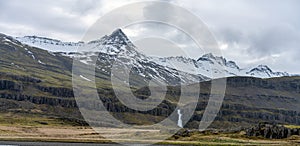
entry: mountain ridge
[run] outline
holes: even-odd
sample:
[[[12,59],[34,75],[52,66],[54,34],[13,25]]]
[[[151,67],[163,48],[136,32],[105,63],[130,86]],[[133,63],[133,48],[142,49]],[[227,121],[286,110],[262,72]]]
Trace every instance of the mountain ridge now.
[[[268,66],[264,65],[265,67],[262,68],[263,65],[259,65],[255,67],[251,67],[243,68],[239,67],[236,62],[227,59],[221,56],[215,56],[211,53],[200,56],[197,60],[191,58],[187,58],[182,56],[160,57],[153,57],[147,56],[147,60],[148,59],[154,62],[163,66],[176,69],[184,72],[196,75],[202,75],[208,77],[212,79],[225,77],[238,76],[251,76],[261,78],[267,78],[287,76],[293,76],[286,72],[273,72]],[[83,56],[89,60],[96,53],[85,53],[88,52],[100,52],[112,55],[120,53],[111,46],[120,45],[130,46],[126,48],[135,48],[135,46],[121,29],[117,29],[109,35],[105,35],[99,39],[87,42],[88,43],[81,42],[75,43],[69,42],[65,42],[58,40],[54,39],[39,37],[32,37],[35,38],[39,38],[38,40],[32,39],[23,39],[27,37],[15,37],[15,39],[21,42],[21,43],[40,48],[53,52],[60,52],[65,56],[74,57],[73,53],[74,54],[78,54],[79,56]],[[104,49],[99,48],[99,44],[105,46]],[[53,40],[57,43],[49,42],[49,40]],[[87,63],[87,60],[83,60],[81,61]]]

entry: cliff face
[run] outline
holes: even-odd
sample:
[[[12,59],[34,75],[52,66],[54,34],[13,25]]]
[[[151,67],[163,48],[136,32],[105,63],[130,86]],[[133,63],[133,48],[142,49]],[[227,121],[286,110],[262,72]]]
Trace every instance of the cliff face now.
[[[215,120],[211,126],[213,128],[227,127],[228,128],[241,127],[239,126],[248,127],[255,124],[260,122],[281,123],[288,123],[298,125],[300,125],[300,121],[298,120],[300,117],[300,104],[299,83],[300,85],[299,77],[288,77],[265,79],[254,78],[244,77],[233,77],[227,79],[227,84],[225,97],[221,108]],[[205,109],[209,96],[209,89],[201,94],[198,103],[197,110],[202,112],[195,112],[194,115],[187,125],[186,127],[195,128],[199,125],[199,121],[201,120],[203,112]],[[201,83],[201,87],[210,87],[210,82]]]
[[[263,79],[240,77],[228,78],[226,93],[223,104],[211,128],[222,128],[224,123],[229,128],[239,126],[247,127],[255,124],[258,122],[267,122],[284,123],[300,125],[300,114],[298,105],[300,104],[300,99],[299,92],[297,91],[299,83],[297,78],[282,78],[263,80]],[[0,80],[0,96],[2,99],[28,102],[39,105],[59,106],[65,108],[70,108],[78,111],[72,88],[62,87],[51,87],[43,85],[43,80],[21,76],[12,76],[4,74]],[[179,88],[174,87],[170,87],[167,93],[167,98],[155,109],[145,112],[139,112],[122,105],[119,100],[115,97],[112,89],[108,88],[99,89],[99,95],[107,110],[116,114],[134,114],[138,113],[156,117],[168,117],[176,108],[176,102],[179,98],[180,94]],[[210,93],[210,82],[204,82],[200,84],[203,89],[200,94],[196,111],[186,126],[189,128],[197,128],[202,118]],[[136,90],[134,94],[141,99],[145,99],[150,95],[150,90],[147,88],[143,88]],[[100,105],[88,103],[84,106],[88,109],[92,109]],[[182,112],[184,117],[186,112],[191,112],[183,107]],[[130,119],[126,119],[124,122],[130,122]]]
[[[28,77],[2,74],[4,75],[0,76],[7,79],[1,79],[0,77],[0,97],[4,99],[14,100],[19,101],[25,101],[30,102],[36,104],[45,104],[53,106],[60,106],[64,107],[73,108],[77,107],[74,98],[72,89],[67,88],[51,87],[45,87],[38,84],[42,82],[41,80],[40,80]]]
[[[69,88],[57,87],[51,87],[37,86],[37,90],[38,89],[43,92],[47,92],[54,96],[61,97],[70,98],[74,97],[74,95],[73,90]]]
[[[269,89],[286,91],[300,93],[300,78],[296,77],[285,77],[279,78],[263,79],[248,77],[232,77],[227,79],[227,86],[236,87],[254,87],[262,89]]]
[[[0,94],[1,98],[20,101],[25,101],[30,102],[36,104],[45,104],[53,106],[60,106],[69,108],[73,108],[77,107],[75,100],[68,100],[61,98],[51,98],[40,96],[32,96],[17,94],[10,94],[2,93]]]
[[[270,109],[269,107],[263,108],[252,107],[248,105],[238,104],[230,104],[226,101],[225,100],[215,120],[211,126],[211,128],[226,128],[233,129],[237,127],[249,127],[258,123],[258,122],[283,123],[291,124],[296,125],[300,125],[300,121],[298,120],[300,117],[300,112],[294,110],[278,109]],[[201,113],[197,113],[196,111],[190,121],[187,125],[186,127],[191,128],[197,128],[199,125],[199,121],[201,121],[203,114]],[[203,112],[204,110],[203,106],[202,106],[198,108],[197,107],[197,111],[201,111]],[[199,105],[207,105],[205,104],[207,103],[203,103]]]
[[[23,87],[19,84],[12,81],[4,80],[0,80],[0,90],[10,90],[18,92],[22,91]]]

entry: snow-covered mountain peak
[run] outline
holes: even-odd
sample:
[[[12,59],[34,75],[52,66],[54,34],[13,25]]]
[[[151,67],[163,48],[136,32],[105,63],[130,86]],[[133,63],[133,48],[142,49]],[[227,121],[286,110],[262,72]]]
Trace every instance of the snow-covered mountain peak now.
[[[249,73],[255,74],[255,72],[262,72],[266,73],[270,75],[273,71],[266,65],[258,65],[258,66],[252,69],[247,73],[251,74]]]
[[[221,57],[215,56],[211,53],[207,53],[209,54],[205,54],[200,57],[197,61],[210,61],[212,63],[215,61],[219,62],[220,64],[224,64],[226,61],[223,57],[219,56]]]
[[[261,76],[262,78],[277,77],[284,76],[288,76],[290,75],[286,72],[274,72],[266,65],[258,65],[258,66],[252,69],[248,72],[245,73],[252,76]]]
[[[96,49],[97,50],[103,53],[113,55],[119,54],[117,55],[125,57],[128,56],[133,57],[133,56],[137,57],[137,56],[144,59],[146,58],[146,56],[136,50],[136,46],[132,43],[121,29],[118,29],[114,31],[109,35],[107,37],[107,35],[101,38],[102,41],[99,43],[97,47],[95,47]]]
[[[241,68],[233,61],[227,61],[226,64],[227,67],[239,69]]]
[[[103,36],[99,39],[91,41],[87,43],[81,42],[74,43],[76,42],[65,42],[55,39],[46,38],[46,37],[33,36],[15,37],[15,39],[21,42],[21,43],[35,47],[41,48],[52,52],[78,52],[76,51],[83,52],[97,52],[110,53],[114,54],[118,53],[122,50],[127,49],[129,45],[129,48],[133,48],[135,47],[131,41],[129,40],[125,34],[121,29],[116,29],[112,34]]]
[[[215,59],[215,57],[212,53],[208,53],[203,55],[198,59],[202,58],[213,59]]]
[[[255,68],[261,70],[265,70],[272,71],[267,65],[259,65]]]
[[[87,64],[90,62],[93,57],[99,53],[105,54],[111,57],[119,58],[121,62],[129,64],[134,64],[138,66],[144,66],[140,64],[142,62],[148,64],[158,64],[169,69],[176,69],[182,72],[198,76],[201,75],[211,78],[219,78],[233,76],[250,76],[262,78],[278,77],[283,76],[289,76],[289,74],[285,72],[273,72],[268,66],[264,65],[260,65],[254,68],[247,68],[243,69],[238,66],[234,61],[230,61],[221,56],[216,56],[211,53],[205,54],[200,57],[196,60],[191,58],[181,56],[171,57],[150,57],[138,52],[136,46],[132,43],[121,29],[117,29],[109,35],[106,35],[97,40],[91,41],[87,43],[80,42],[76,43],[71,43],[65,42],[58,40],[41,37],[33,36],[27,36],[16,39],[22,43],[54,52],[61,52],[62,55],[67,56],[74,58],[81,58],[81,61]]]
[[[205,54],[200,57],[197,61],[198,62],[209,62],[210,64],[214,64],[216,63],[222,66],[225,66],[231,68],[240,69],[238,65],[233,61],[227,61],[224,57],[220,56],[215,56],[211,53],[207,53],[209,54]]]
[[[113,32],[112,33],[112,34],[108,36],[104,36],[104,37],[106,41],[103,42],[104,45],[117,45],[115,44],[124,45],[132,45],[130,46],[134,45],[132,43],[121,29],[118,29]]]

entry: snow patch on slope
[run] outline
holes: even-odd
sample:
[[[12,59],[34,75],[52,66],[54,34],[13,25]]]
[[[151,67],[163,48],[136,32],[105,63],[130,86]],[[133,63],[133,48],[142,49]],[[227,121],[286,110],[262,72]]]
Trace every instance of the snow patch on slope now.
[[[16,37],[15,39],[24,44],[35,47],[44,49],[49,51],[56,52],[61,52],[59,51],[68,52],[74,52],[78,49],[77,48],[83,45],[83,42],[73,43],[75,42],[61,42],[63,41],[48,38],[35,36],[27,36],[23,37]]]
[[[87,81],[91,82],[91,80],[87,78],[82,75],[80,75],[81,78]]]

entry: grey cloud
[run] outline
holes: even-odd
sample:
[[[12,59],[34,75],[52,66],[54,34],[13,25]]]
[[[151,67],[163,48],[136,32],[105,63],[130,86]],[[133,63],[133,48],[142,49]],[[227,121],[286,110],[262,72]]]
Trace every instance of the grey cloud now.
[[[1,22],[10,25],[19,24],[25,27],[32,28],[33,32],[27,35],[33,35],[36,33],[42,33],[43,31],[62,33],[62,32],[68,35],[73,35],[78,38],[78,36],[82,34],[86,29],[85,23],[79,18],[83,17],[77,14],[71,13],[68,8],[72,5],[70,1],[61,1],[57,2],[51,1],[47,1],[39,2],[31,0],[22,3],[19,1],[11,0],[13,1],[8,1],[2,5],[0,12],[0,18]],[[18,30],[21,31],[23,30]]]
[[[295,65],[295,62],[300,63],[299,53],[300,55],[300,32],[299,28],[300,24],[300,2],[296,0],[289,0],[285,1],[275,0],[267,0],[263,1],[257,0],[246,0],[242,1],[236,0],[229,0],[225,2],[204,0],[199,2],[199,5],[193,5],[193,3],[182,3],[178,1],[175,2],[181,5],[187,7],[194,12],[206,22],[210,29],[215,35],[218,41],[229,45],[227,50],[224,52],[225,56],[238,62],[244,62],[244,60],[250,60],[252,59],[269,58],[258,63],[271,65],[276,70],[283,70],[295,72],[296,70],[300,71]],[[280,55],[279,57],[271,59],[274,54]]]
[[[256,0],[246,0],[242,1],[238,0],[230,0],[222,2],[218,1],[204,0],[200,1],[196,0],[190,0],[189,2],[185,2],[174,0],[173,2],[189,9],[203,20],[214,34],[219,42],[228,44],[228,49],[223,53],[228,59],[232,59],[246,66],[248,61],[253,59],[262,61],[255,63],[263,64],[267,64],[271,66],[276,70],[289,70],[295,73],[295,62],[300,62],[300,58],[298,56],[300,53],[300,32],[299,28],[300,24],[300,8],[299,10],[300,2],[296,0],[289,0],[285,1],[277,0],[268,0],[264,1]],[[180,15],[171,9],[167,9],[159,5],[150,5],[145,8],[144,15],[148,18],[159,17],[167,19],[178,19]],[[184,40],[185,38],[175,33],[170,37],[176,40]],[[200,56],[202,52],[194,52],[195,56]],[[163,32],[159,27],[154,28]],[[280,55],[279,57],[273,58],[274,55]],[[162,14],[161,10],[164,10]]]
[[[219,42],[228,44],[228,49],[224,53],[225,57],[235,60],[239,63],[246,65],[244,60],[267,58],[275,54],[280,54],[281,56],[277,58],[272,62],[268,62],[269,60],[262,61],[261,63],[269,64],[277,70],[283,70],[295,72],[300,72],[297,65],[300,61],[299,55],[300,51],[299,47],[300,45],[300,1],[296,0],[263,0],[228,0],[224,1],[210,0],[191,0],[187,1],[175,0],[169,0],[172,2],[186,8],[203,20],[214,34]],[[109,4],[114,3],[117,5],[124,1],[115,1],[103,0],[99,1],[93,0],[83,1],[75,0],[77,1],[65,0],[59,1],[47,0],[43,1],[31,0],[23,1],[11,0],[9,1],[0,1],[0,28],[0,32],[15,35],[17,31],[27,30],[28,35],[36,35],[43,34],[50,37],[56,37],[60,39],[73,37],[73,40],[80,39],[88,28],[84,18],[88,15],[93,15],[98,16],[102,14],[101,10],[109,8]],[[183,20],[178,19],[182,15],[173,10],[155,5],[149,5],[145,7],[144,14],[145,18],[160,17],[168,19],[175,19],[179,22]],[[170,32],[168,37],[173,40],[180,42],[189,47],[190,42],[188,38],[178,32]],[[157,33],[167,31],[162,27],[156,26]],[[203,52],[194,52],[195,57],[201,56]],[[11,29],[14,25],[18,26],[15,30]],[[181,22],[181,24],[188,24],[188,22]]]
[[[261,55],[269,55],[273,53],[279,53],[283,51],[291,51],[295,49],[299,46],[300,46],[299,40],[300,40],[299,32],[295,32],[295,31],[283,26],[279,26],[279,27],[272,28],[268,28],[259,33],[255,35],[251,36],[251,45],[249,48],[249,53],[251,53]]]
[[[74,2],[70,3],[70,8],[69,8],[72,13],[82,15],[86,15],[90,13],[94,13],[97,8],[102,5],[102,1],[96,0],[83,0],[85,1],[79,0],[75,0]]]

